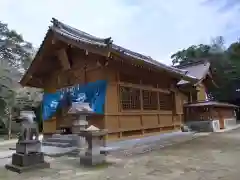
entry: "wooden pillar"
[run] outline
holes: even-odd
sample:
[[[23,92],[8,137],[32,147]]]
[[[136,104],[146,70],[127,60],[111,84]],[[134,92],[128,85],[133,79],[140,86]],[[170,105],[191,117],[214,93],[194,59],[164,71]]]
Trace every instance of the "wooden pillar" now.
[[[192,103],[192,89],[189,94],[191,95],[189,95],[190,97],[190,103]]]
[[[143,91],[144,90],[140,89],[140,106],[141,110],[140,113],[141,111],[140,115],[141,127],[142,128],[141,130],[142,136],[144,133],[143,121],[142,117],[143,107]],[[142,80],[140,80],[140,85],[142,85]]]
[[[116,82],[117,90],[117,97],[118,95],[117,100],[118,98],[117,103],[117,113],[119,113],[121,109],[120,100],[119,84],[120,82],[120,73],[118,70],[116,73],[116,80],[117,84]],[[118,128],[121,129],[121,124],[120,120],[119,115],[117,116],[118,122]],[[122,136],[122,131],[119,131],[119,137],[121,140]]]

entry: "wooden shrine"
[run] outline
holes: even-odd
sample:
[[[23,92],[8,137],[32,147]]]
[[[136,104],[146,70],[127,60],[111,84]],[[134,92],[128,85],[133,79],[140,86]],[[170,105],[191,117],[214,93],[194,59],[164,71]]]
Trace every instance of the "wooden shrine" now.
[[[53,93],[60,89],[73,86],[77,84],[86,84],[100,80],[107,80],[107,87],[103,114],[98,114],[87,117],[88,124],[93,125],[101,129],[108,129],[107,140],[117,139],[130,138],[159,133],[179,130],[182,122],[183,109],[183,105],[177,84],[180,80],[184,80],[194,84],[198,81],[195,77],[187,75],[186,71],[167,66],[149,57],[129,50],[114,44],[111,38],[101,39],[69,26],[53,18],[53,24],[49,29],[35,58],[27,71],[21,81],[21,85],[39,88],[43,88],[46,93]],[[45,135],[55,133],[62,127],[67,127],[71,129],[72,123],[71,119],[63,113],[57,113],[43,122],[43,130]]]

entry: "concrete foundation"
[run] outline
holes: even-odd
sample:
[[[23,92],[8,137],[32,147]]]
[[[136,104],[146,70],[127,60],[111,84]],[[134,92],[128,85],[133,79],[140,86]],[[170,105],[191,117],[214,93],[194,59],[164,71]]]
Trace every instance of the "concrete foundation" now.
[[[215,132],[219,130],[220,130],[220,125],[218,120],[209,121],[205,121],[201,120],[203,121],[191,121],[186,123],[186,124],[192,131],[201,132]]]
[[[224,126],[227,130],[227,128],[232,128],[230,127],[236,126],[236,118],[227,118],[229,119],[224,119]]]

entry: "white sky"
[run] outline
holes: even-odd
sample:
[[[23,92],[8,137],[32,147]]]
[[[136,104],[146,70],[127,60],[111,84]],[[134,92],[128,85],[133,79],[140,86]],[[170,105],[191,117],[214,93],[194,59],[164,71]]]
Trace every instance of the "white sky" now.
[[[40,45],[50,24],[51,17],[54,17],[70,25],[99,37],[107,37],[111,36],[116,44],[121,45],[127,48],[149,56],[167,64],[171,64],[170,56],[175,52],[190,45],[202,43],[209,43],[212,38],[220,35],[224,36],[227,43],[235,40],[239,38],[240,30],[240,22],[239,24],[240,13],[235,8],[225,11],[219,11],[219,7],[215,4],[204,4],[202,0],[37,0],[0,0],[1,4],[0,21],[8,23],[10,28],[15,30],[23,35],[24,39],[33,43],[36,47]]]

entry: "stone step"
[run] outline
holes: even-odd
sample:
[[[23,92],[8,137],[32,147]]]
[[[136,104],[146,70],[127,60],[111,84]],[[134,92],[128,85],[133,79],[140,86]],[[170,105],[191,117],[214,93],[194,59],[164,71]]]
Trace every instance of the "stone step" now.
[[[70,139],[78,137],[78,135],[74,134],[69,134],[65,135],[59,134],[53,134],[51,138],[59,138],[66,139]]]
[[[57,142],[53,142],[43,141],[42,144],[42,146],[47,146],[60,147],[63,148],[72,147],[74,146],[70,143]]]
[[[85,145],[85,138],[79,136],[75,134],[64,135],[58,134],[54,134],[52,137],[45,139],[41,142],[43,142],[43,145],[47,145],[52,146],[61,147],[65,146],[70,147],[83,146],[84,143]],[[69,144],[67,145],[63,144],[65,143]]]
[[[76,139],[70,139],[56,138],[49,138],[43,141],[46,142],[54,142],[67,143],[74,143],[78,140]]]
[[[43,146],[42,148],[42,152],[45,153],[43,154],[51,157],[59,157],[64,155],[68,155],[72,153],[70,152],[76,151],[76,147],[65,147],[65,148],[53,146]]]

